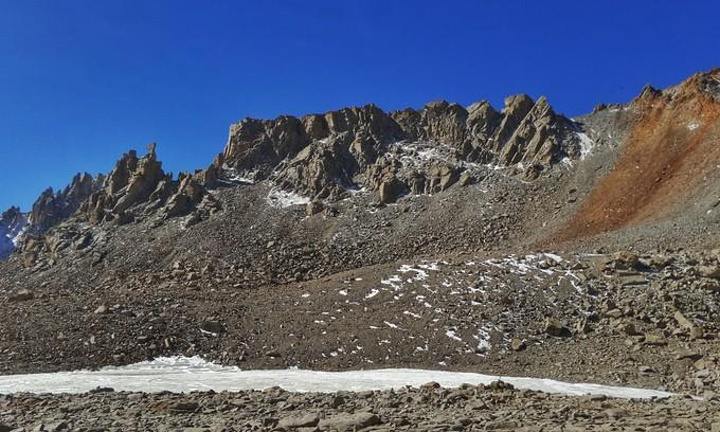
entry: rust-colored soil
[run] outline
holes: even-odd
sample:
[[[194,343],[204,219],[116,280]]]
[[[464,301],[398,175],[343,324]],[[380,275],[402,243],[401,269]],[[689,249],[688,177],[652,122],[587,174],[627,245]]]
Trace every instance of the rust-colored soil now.
[[[638,108],[644,112],[643,116],[633,129],[622,155],[615,166],[605,177],[598,181],[579,211],[554,237],[554,241],[565,241],[611,231],[626,226],[659,218],[685,205],[691,205],[691,199],[704,185],[717,180],[720,161],[720,104],[699,91],[692,79],[680,86],[678,94],[672,99],[666,96],[658,96],[638,101]]]

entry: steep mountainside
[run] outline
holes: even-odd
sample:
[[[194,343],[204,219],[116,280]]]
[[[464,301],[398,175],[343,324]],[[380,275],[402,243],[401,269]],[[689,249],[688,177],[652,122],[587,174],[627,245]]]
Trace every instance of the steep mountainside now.
[[[676,215],[685,216],[691,215],[709,224],[717,224],[720,199],[720,76],[717,70],[711,73],[695,75],[684,83],[662,92],[648,87],[626,108],[607,108],[586,119],[591,128],[601,118],[615,115],[628,109],[636,111],[636,118],[630,126],[622,152],[609,173],[598,181],[578,212],[560,233],[561,239],[593,235],[648,221],[656,221]]]
[[[372,105],[295,118],[286,115],[273,120],[247,119],[231,126],[226,147],[207,168],[173,178],[163,171],[153,143],[144,156],[126,152],[107,176],[77,176],[65,191],[43,193],[27,219],[15,208],[3,214],[0,241],[15,240],[20,247],[0,264],[0,366],[6,373],[121,364],[164,354],[200,354],[226,363],[260,367],[298,366],[339,369],[391,365],[441,367],[544,376],[663,387],[698,392],[719,387],[720,252],[720,151],[720,68],[661,91],[648,87],[629,104],[600,106],[592,113],[572,120],[554,112],[545,98],[509,97],[500,112],[484,101],[465,107],[444,102],[388,113]]]

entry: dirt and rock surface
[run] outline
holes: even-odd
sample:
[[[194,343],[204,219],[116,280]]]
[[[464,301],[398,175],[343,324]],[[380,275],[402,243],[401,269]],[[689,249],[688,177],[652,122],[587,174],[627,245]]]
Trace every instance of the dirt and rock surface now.
[[[226,148],[208,168],[174,178],[163,171],[153,143],[143,157],[127,152],[108,176],[77,175],[64,191],[46,191],[27,215],[10,208],[0,220],[4,252],[17,248],[0,266],[0,372],[9,374],[121,365],[165,355],[195,355],[244,368],[301,368],[337,370],[402,366],[540,377],[662,389],[704,397],[704,401],[638,402],[586,400],[508,391],[492,391],[446,400],[452,389],[425,394],[418,390],[407,390],[407,403],[374,412],[382,428],[416,430],[487,429],[490,422],[514,415],[525,420],[509,429],[552,430],[562,418],[583,430],[600,430],[605,410],[619,410],[619,427],[640,430],[709,430],[720,389],[720,157],[720,70],[715,69],[662,92],[648,87],[627,105],[599,106],[593,113],[572,120],[555,113],[544,98],[510,97],[501,112],[482,102],[466,108],[443,102],[388,114],[373,106],[267,121],[246,119],[232,126]],[[78,400],[79,422],[131,400],[138,414],[130,428],[157,423],[194,428],[237,396],[261,406],[268,392],[233,395],[164,395],[6,396],[2,401],[12,413],[22,401],[47,413]],[[241,406],[223,410],[217,421],[242,422],[236,429],[276,427],[282,408],[268,406],[268,424]],[[148,404],[195,397],[198,412],[165,418],[148,414]],[[482,396],[492,402],[485,418],[474,411],[467,425],[434,426],[426,422],[462,416],[468,400]],[[329,396],[284,394],[307,415],[321,410]],[[394,396],[386,392],[354,397],[348,413],[379,407]],[[17,424],[32,428],[30,419],[12,418]]]
[[[496,382],[488,386],[465,386],[455,389],[441,389],[429,383],[421,388],[405,388],[396,390],[355,393],[340,392],[331,394],[286,392],[281,389],[217,393],[163,394],[119,393],[104,391],[81,395],[33,395],[23,394],[0,396],[0,430],[81,431],[139,431],[143,430],[192,432],[213,431],[476,431],[498,430],[531,432],[550,431],[720,431],[719,403],[715,401],[694,401],[680,397],[658,400],[634,400],[608,399],[602,396],[559,396],[510,388],[506,383]]]

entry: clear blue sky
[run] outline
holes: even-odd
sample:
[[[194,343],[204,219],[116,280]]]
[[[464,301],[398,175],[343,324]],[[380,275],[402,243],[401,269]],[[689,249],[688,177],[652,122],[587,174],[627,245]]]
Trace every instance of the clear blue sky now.
[[[647,1],[394,1],[390,0],[296,1],[172,1],[24,0],[0,2],[0,210],[17,203],[26,209],[46,186],[63,187],[76,171],[106,172],[123,151],[155,141],[166,169],[175,172],[205,167],[223,147],[229,124],[244,117],[274,117],[281,114],[302,114],[373,102],[386,110],[418,106],[441,98],[466,104],[485,98],[499,108],[505,95],[523,92],[535,97],[545,94],[558,111],[572,116],[587,112],[598,102],[624,102],[636,95],[646,82],[661,87],[677,83],[694,72],[720,65],[720,1]]]

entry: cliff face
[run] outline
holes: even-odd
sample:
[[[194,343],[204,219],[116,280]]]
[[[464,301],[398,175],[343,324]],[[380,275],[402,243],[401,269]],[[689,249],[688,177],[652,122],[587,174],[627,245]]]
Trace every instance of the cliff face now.
[[[578,159],[581,155],[581,138],[582,126],[554,112],[544,97],[535,102],[525,94],[506,98],[504,109],[499,113],[487,102],[479,102],[467,108],[443,101],[430,103],[420,110],[408,109],[387,114],[373,105],[296,118],[286,116],[267,121],[247,119],[232,126],[222,159],[226,167],[255,180],[271,179],[283,189],[299,192],[313,199],[339,199],[347,196],[349,191],[365,187],[380,192],[380,196],[392,200],[405,191],[427,192],[425,185],[442,182],[450,186],[464,170],[463,164],[478,163],[502,166],[519,166],[526,179],[535,179],[545,170],[564,160]],[[426,160],[422,167],[404,168],[402,151],[397,151],[404,145],[415,147],[422,145],[443,153],[445,161]]]

